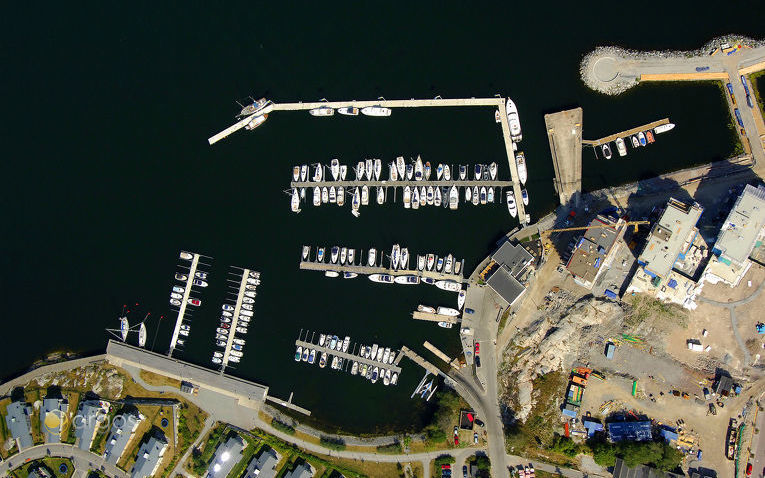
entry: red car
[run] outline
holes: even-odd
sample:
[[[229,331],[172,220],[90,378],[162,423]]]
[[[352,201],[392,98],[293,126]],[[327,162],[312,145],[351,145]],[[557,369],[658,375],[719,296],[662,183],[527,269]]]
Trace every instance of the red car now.
[[[478,355],[480,351],[480,345],[477,341],[475,344],[475,355]]]
[[[457,446],[459,445],[459,439],[458,435],[455,435],[454,438],[454,445]]]
[[[746,469],[746,476],[749,477],[750,477],[752,472],[752,468],[753,468],[751,463],[748,463]]]

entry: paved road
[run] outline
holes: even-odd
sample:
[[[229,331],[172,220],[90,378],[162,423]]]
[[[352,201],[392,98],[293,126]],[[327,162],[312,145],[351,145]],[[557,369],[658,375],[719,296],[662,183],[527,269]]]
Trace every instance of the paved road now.
[[[0,396],[8,395],[15,387],[24,386],[32,380],[46,374],[60,372],[101,362],[106,359],[106,354],[99,355],[60,362],[40,367],[24,374],[7,382],[0,384]]]
[[[89,470],[100,469],[110,477],[121,478],[126,478],[130,475],[113,465],[105,462],[103,458],[92,453],[80,449],[72,445],[66,444],[47,444],[30,447],[4,461],[2,465],[2,470],[9,470],[20,466],[28,461],[36,460],[49,456],[69,458],[72,460],[76,471],[74,476],[85,477]]]
[[[217,421],[210,416],[209,416],[194,443],[188,448],[184,454],[178,461],[176,466],[173,471],[169,476],[174,477],[178,475],[182,475],[188,478],[193,478],[193,476],[186,471],[183,466],[184,464],[191,454],[192,450],[196,448]]]

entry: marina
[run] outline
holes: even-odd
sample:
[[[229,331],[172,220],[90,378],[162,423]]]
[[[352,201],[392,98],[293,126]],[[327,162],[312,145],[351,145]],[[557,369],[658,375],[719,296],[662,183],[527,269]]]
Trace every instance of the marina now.
[[[220,325],[216,333],[216,345],[225,350],[221,352],[214,352],[212,360],[213,364],[220,365],[221,372],[231,363],[239,363],[244,353],[245,340],[241,338],[247,334],[253,312],[254,298],[257,294],[256,289],[260,282],[260,273],[249,269],[242,269],[236,289],[236,298],[233,304],[224,304],[222,308]]]
[[[188,305],[198,306],[202,303],[200,299],[191,297],[193,286],[206,287],[207,273],[198,271],[201,255],[196,253],[190,253],[185,251],[181,251],[179,256],[181,260],[190,262],[188,269],[183,272],[176,272],[175,279],[179,282],[183,284],[183,290],[178,299],[171,294],[170,302],[172,307],[177,307],[177,316],[176,321],[171,339],[168,356],[171,356],[176,347],[185,345],[185,339],[190,333],[190,325],[184,323],[187,314],[186,310]],[[177,291],[172,293],[179,294]]]

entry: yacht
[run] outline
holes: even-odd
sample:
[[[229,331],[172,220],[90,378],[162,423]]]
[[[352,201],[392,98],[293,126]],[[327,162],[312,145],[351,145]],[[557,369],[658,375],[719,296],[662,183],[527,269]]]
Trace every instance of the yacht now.
[[[350,372],[352,376],[353,375],[356,375],[358,371],[359,362],[353,361],[353,364]]]
[[[423,271],[425,266],[425,256],[423,255],[418,255],[417,258],[417,268],[419,271]]]
[[[239,306],[243,309],[251,311],[253,310],[253,306],[250,304],[243,303]]]
[[[444,168],[442,163],[439,163],[436,169],[436,176],[437,180],[441,180],[443,175]]]
[[[309,350],[306,346],[303,350],[303,352],[301,358],[302,361],[307,362],[309,358],[310,354]]]
[[[332,336],[330,342],[329,348],[334,350],[336,347],[338,341],[338,337],[336,336]]]
[[[525,159],[525,155],[522,151],[515,156],[516,163],[519,179],[522,185],[525,185],[527,178],[527,169]]]
[[[427,255],[427,269],[429,270],[433,270],[433,268],[435,261],[435,255],[431,253]]]
[[[336,335],[332,337],[337,339],[335,350],[340,351],[342,347],[343,341]]]
[[[361,377],[365,377],[367,372],[367,368],[368,368],[367,364],[361,364],[359,374]]]
[[[431,166],[429,161],[425,161],[423,171],[424,178],[427,182],[429,180],[431,173]]]
[[[343,274],[343,278],[347,279],[350,278],[354,278],[358,277],[358,273],[350,272],[344,272]]]
[[[478,180],[482,179],[482,167],[484,167],[480,164],[476,164],[474,167],[474,180]]]
[[[387,363],[390,355],[390,348],[385,347],[382,360],[385,363]]]
[[[455,211],[458,207],[459,196],[457,187],[453,185],[450,189],[449,194],[449,208]]]
[[[337,188],[336,199],[336,203],[339,207],[344,205],[345,197],[345,192],[343,186],[338,186]]]
[[[329,203],[336,203],[336,197],[337,199],[336,191],[336,187],[334,186],[330,186],[329,189]]]
[[[347,257],[347,249],[346,247],[342,247],[341,249],[340,256],[340,264],[343,265],[345,264]]]
[[[496,162],[492,162],[489,166],[489,171],[490,177],[492,181],[496,179],[497,175],[497,164]]]
[[[324,262],[325,256],[325,249],[324,247],[320,247],[319,249],[318,247],[317,257],[317,261],[320,262]]]
[[[480,204],[485,205],[487,202],[487,197],[486,188],[485,186],[481,186],[480,193]]]
[[[355,249],[351,248],[348,249],[347,258],[347,264],[352,265],[354,264],[355,260]]]
[[[394,360],[395,360],[396,352],[392,350],[391,351],[388,361],[389,364],[393,364]]]
[[[426,192],[427,204],[429,205],[433,205],[434,201],[434,190],[432,186],[428,186]]]
[[[640,146],[646,146],[646,144],[647,144],[645,135],[643,132],[639,132],[637,135]]]
[[[461,284],[457,282],[449,280],[440,280],[435,282],[435,286],[443,290],[454,292],[458,292],[461,288]]]
[[[300,170],[300,178],[301,182],[305,182],[307,181],[308,169],[308,165],[301,165]]]
[[[468,186],[468,187],[465,188],[465,202],[471,202],[472,196],[472,188]]]
[[[235,307],[229,304],[223,304],[222,306],[222,310],[227,311],[234,311]]]
[[[329,199],[328,189],[325,185],[321,190],[321,201],[324,205],[325,204],[329,201]]]
[[[506,194],[506,201],[509,213],[510,213],[513,218],[515,218],[517,214],[517,207],[515,201],[514,194],[513,196],[513,191],[507,191]]]
[[[413,275],[402,275],[394,277],[394,282],[398,284],[410,285],[414,285],[419,284],[420,280],[419,276]]]
[[[342,348],[342,352],[347,352],[350,342],[350,337],[348,336],[346,336],[343,341]]]
[[[448,307],[439,306],[437,309],[437,313],[441,315],[451,316],[454,317],[458,317],[461,313],[456,309]]]
[[[348,106],[346,107],[342,107],[337,109],[337,112],[342,115],[355,116],[359,115],[360,109],[357,107],[352,106]]]
[[[407,181],[411,181],[414,175],[414,167],[412,163],[406,165],[406,179]]]
[[[369,188],[367,185],[363,185],[361,189],[361,205],[368,205],[369,201]]]
[[[339,272],[335,271],[328,270],[324,272],[325,277],[334,278],[340,277],[339,276]]]
[[[410,208],[411,206],[411,190],[409,186],[404,187],[404,193],[403,198],[404,208]]]
[[[300,212],[300,207],[299,209],[300,202],[300,198],[299,193],[297,188],[293,188],[292,190],[291,201],[291,211],[296,213]]]
[[[176,272],[175,275],[175,279],[179,281],[186,281],[188,280],[188,276],[184,274]]]
[[[388,166],[389,168],[389,180],[392,181],[398,181],[398,172],[394,162],[390,162]]]
[[[400,247],[397,243],[392,247],[391,256],[391,268],[395,270],[399,268],[400,252]]]
[[[345,181],[347,174],[348,169],[347,165],[341,165],[340,168],[340,179],[343,181]]]
[[[433,307],[420,304],[416,307],[419,312],[423,312],[435,314],[437,310]]]
[[[377,352],[376,361],[380,362],[382,359],[383,354],[384,356],[384,351],[383,347],[379,347]]]
[[[334,245],[331,249],[331,263],[337,263],[338,258],[339,254],[339,247]]]
[[[487,190],[487,202],[490,203],[494,203],[494,188],[492,187],[488,187]]]
[[[372,267],[376,265],[376,250],[375,248],[371,248],[368,252],[368,264],[371,268]]]
[[[326,339],[326,335],[324,334],[320,334],[319,341],[319,343],[318,343],[320,347],[323,347]]]
[[[525,188],[521,190],[522,200],[524,206],[528,206],[529,202],[529,198],[527,190]]]
[[[478,186],[477,185],[473,187],[472,194],[472,201],[473,205],[478,205],[480,201],[480,197],[479,194],[480,194]]]
[[[223,318],[231,318],[233,317],[233,313],[229,311],[222,311],[222,313],[221,313]]]
[[[384,204],[385,201],[385,197],[384,188],[378,186],[377,189],[377,195],[376,193],[377,203],[380,205]]]
[[[452,274],[453,259],[453,255],[449,254],[446,259],[444,267],[444,272],[448,274]]]
[[[675,126],[675,124],[671,123],[666,123],[668,124],[661,125],[654,128],[654,133],[659,134],[672,130]]]
[[[367,179],[371,181],[373,177],[374,173],[374,160],[370,158],[366,158],[368,159],[365,159],[365,172]]]
[[[358,161],[356,169],[355,167],[356,180],[359,181],[363,180],[363,179],[365,172],[365,163],[362,161]]]
[[[316,182],[321,182],[323,178],[323,165],[317,163],[315,166],[315,171],[313,177],[313,181]]]
[[[615,142],[617,149],[617,151],[620,157],[623,157],[627,155],[627,150],[625,142],[623,138],[617,138]]]
[[[324,368],[326,367],[327,357],[327,352],[322,352],[321,357],[319,363],[320,368]]]
[[[442,205],[442,197],[441,188],[439,187],[435,187],[434,190],[434,205],[437,207]]]
[[[391,115],[392,109],[388,108],[377,105],[378,106],[372,106],[366,107],[361,109],[361,113],[368,116],[386,117]]]
[[[437,258],[436,269],[437,272],[441,272],[443,268],[444,263],[444,259],[441,257]]]
[[[321,203],[321,191],[320,187],[316,186],[313,189],[313,205],[318,207]]]
[[[425,206],[427,205],[427,190],[426,186],[421,186],[420,189],[420,205],[424,207]]]
[[[415,186],[413,189],[411,205],[413,210],[414,209],[418,209],[420,204],[420,197],[419,188]]]
[[[406,167],[405,161],[403,156],[399,156],[396,160],[396,165],[399,178],[403,181],[405,177]]]
[[[612,157],[612,153],[610,147],[608,143],[606,143],[601,146],[603,154],[606,160],[607,159],[611,159]]]
[[[300,361],[302,356],[303,348],[302,346],[298,346],[295,353],[294,359],[297,363],[298,362]]]
[[[404,270],[408,269],[409,257],[408,249],[407,248],[403,248],[401,249],[400,260],[400,269]]]
[[[302,255],[302,259],[303,261],[307,261],[309,257],[310,251],[310,247],[306,245],[303,246]]]
[[[459,165],[459,176],[460,180],[465,180],[467,177],[467,166],[465,165]]]
[[[515,142],[520,142],[522,139],[522,133],[517,108],[513,101],[508,97],[506,104],[506,111],[512,140]]]
[[[463,308],[466,296],[466,291],[463,289],[459,292],[457,300],[458,309],[460,310]]]
[[[309,113],[313,116],[322,116],[320,117],[329,116],[333,116],[335,111],[331,108],[322,106],[323,107],[316,108],[309,110]]]
[[[416,181],[421,181],[423,178],[423,164],[420,156],[418,154],[414,167],[414,177]]]
[[[240,357],[233,356],[229,356],[229,357],[228,361],[232,363],[239,363],[241,359],[240,358]]]
[[[378,181],[380,180],[382,169],[382,163],[380,159],[375,159],[374,162],[374,170],[373,168],[375,180]]]
[[[392,276],[388,274],[383,274],[375,273],[377,274],[372,274],[368,276],[371,281],[379,283],[389,283],[387,284],[393,283],[393,276]]]
[[[238,351],[243,351],[243,346],[236,344],[232,344],[232,349]]]
[[[448,181],[451,180],[451,175],[450,168],[448,164],[445,164],[444,166],[444,170],[443,174],[444,180]]]
[[[443,321],[439,321],[438,324],[440,327],[449,329],[452,328],[453,324],[449,322]]]
[[[331,160],[330,167],[330,172],[332,176],[333,180],[337,181],[339,179],[340,171],[340,166],[339,161],[336,157]]]
[[[253,130],[264,123],[266,120],[268,116],[268,114],[264,114],[262,115],[256,116],[254,117],[246,124],[245,129],[248,130]]]

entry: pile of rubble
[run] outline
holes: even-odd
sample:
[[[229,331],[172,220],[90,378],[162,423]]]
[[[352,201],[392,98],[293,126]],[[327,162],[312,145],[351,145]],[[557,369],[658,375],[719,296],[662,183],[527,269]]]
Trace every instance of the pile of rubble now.
[[[124,377],[116,370],[112,368],[107,368],[100,365],[89,365],[65,372],[53,373],[49,373],[36,378],[34,381],[41,387],[57,386],[63,389],[86,390],[94,393],[105,398],[116,399],[121,397],[124,383]]]

